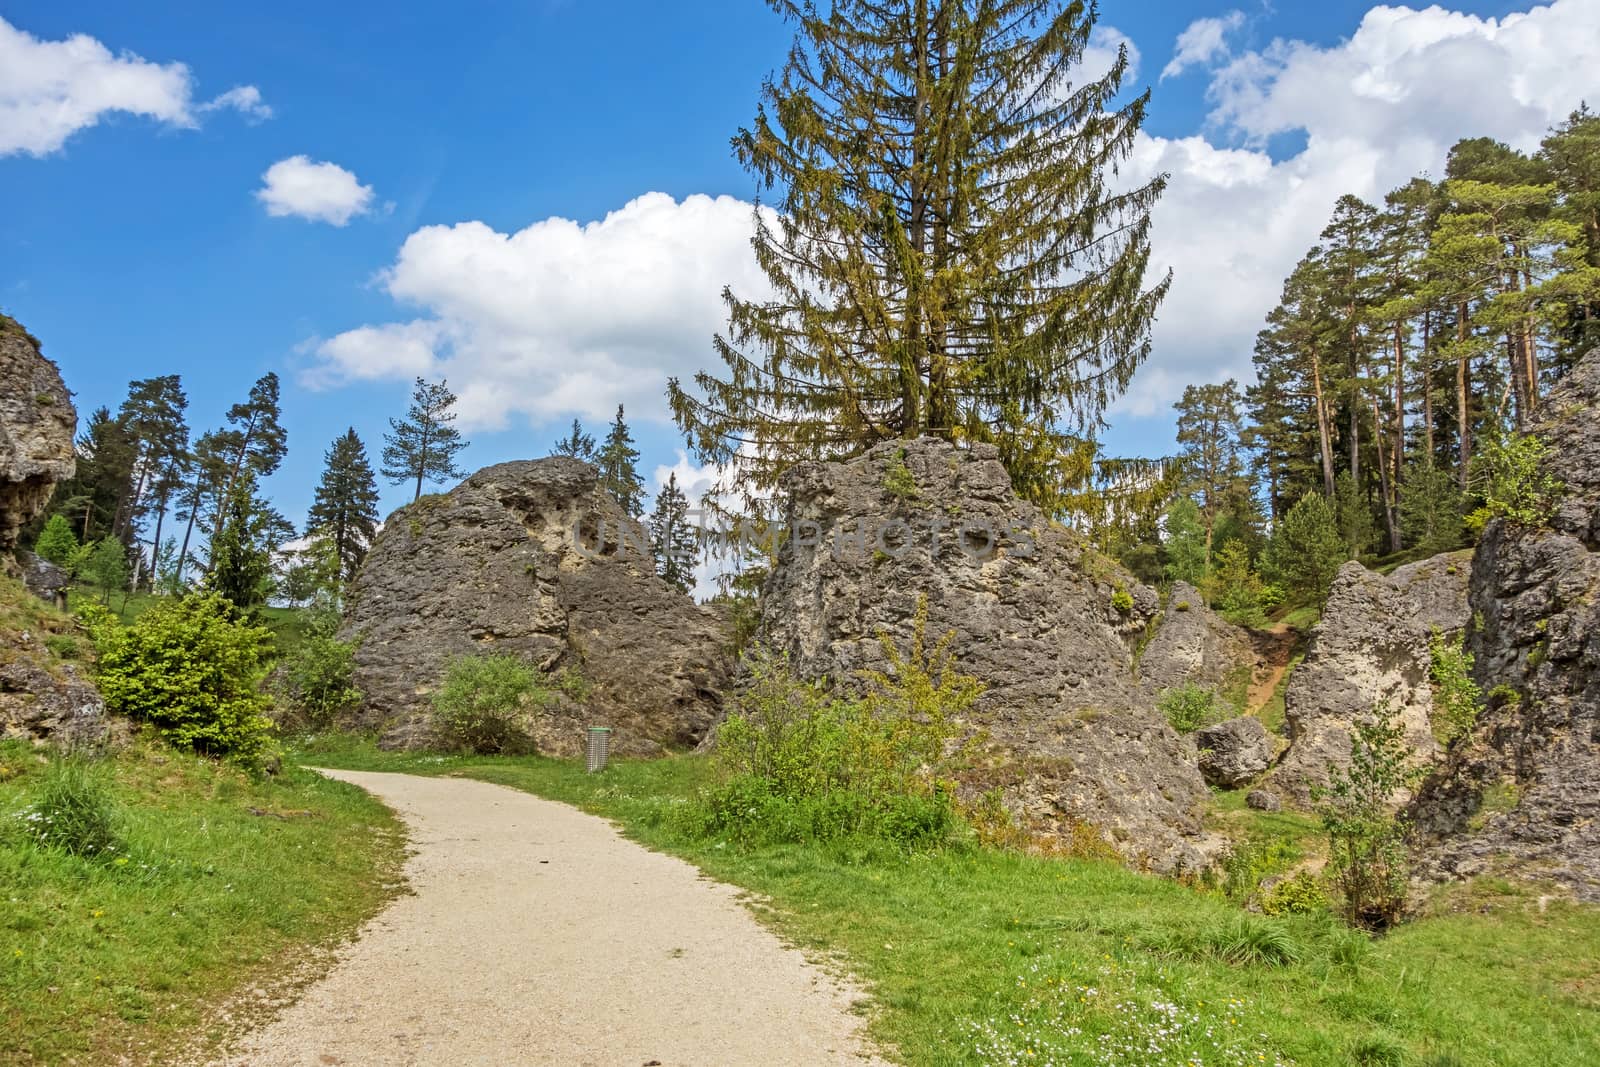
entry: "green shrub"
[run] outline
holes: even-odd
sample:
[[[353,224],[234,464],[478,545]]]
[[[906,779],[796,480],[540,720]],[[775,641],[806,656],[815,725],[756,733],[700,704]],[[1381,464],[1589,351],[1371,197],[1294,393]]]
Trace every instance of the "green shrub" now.
[[[890,495],[903,502],[917,499],[919,494],[914,476],[905,461],[906,453],[904,449],[900,449],[886,465],[883,480],[883,487]]]
[[[214,592],[160,600],[126,628],[102,608],[83,613],[98,649],[97,681],[109,707],[136,720],[153,724],[170,743],[208,755],[234,757],[249,766],[266,754],[274,727],[264,714],[269,700],[259,689],[265,673],[264,654],[271,641],[269,630],[240,621],[230,602]]]
[[[339,714],[359,704],[363,696],[353,682],[355,643],[340,640],[335,636],[338,618],[331,609],[314,609],[299,642],[291,653],[281,661],[275,673],[275,687],[279,695],[294,711],[301,725],[314,729],[323,729],[333,724]]]
[[[1131,613],[1134,607],[1134,601],[1131,595],[1126,589],[1118,588],[1113,593],[1110,600],[1111,607],[1121,614],[1126,615]]]
[[[576,704],[584,704],[592,694],[594,686],[590,679],[577,666],[567,666],[560,669],[550,677],[557,690]]]
[[[1173,728],[1181,734],[1188,734],[1227,718],[1226,710],[1214,692],[1195,683],[1186,683],[1163,691],[1158,700],[1158,708],[1165,716]]]
[[[1292,877],[1279,882],[1260,897],[1260,909],[1269,916],[1297,914],[1314,914],[1326,911],[1329,905],[1328,898],[1316,876],[1309,871],[1301,870]]]
[[[43,559],[69,570],[76,565],[79,549],[78,541],[70,523],[65,516],[57,514],[50,517],[42,529],[34,546],[35,553]]]
[[[944,842],[957,825],[952,775],[971,750],[958,742],[966,729],[959,720],[982,692],[975,680],[954,670],[947,639],[931,650],[925,647],[926,607],[918,615],[911,649],[904,656],[887,636],[881,640],[890,669],[862,674],[866,692],[856,699],[837,695],[820,684],[794,679],[783,660],[757,654],[747,660],[751,677],[737,708],[717,731],[716,750],[721,782],[701,794],[694,817],[700,833],[728,837],[745,844],[859,837],[882,838],[913,848]]]
[[[1508,436],[1491,436],[1475,457],[1475,488],[1481,501],[1480,506],[1467,518],[1467,526],[1478,534],[1490,519],[1498,517],[1519,525],[1533,527],[1546,525],[1559,507],[1565,488],[1548,469],[1549,461],[1548,448],[1538,436],[1513,434]]]
[[[1405,819],[1390,809],[1394,794],[1413,783],[1417,774],[1405,766],[1409,750],[1393,710],[1380,704],[1370,721],[1356,725],[1349,768],[1332,773],[1329,787],[1313,792],[1329,845],[1328,874],[1341,894],[1343,914],[1349,923],[1371,929],[1384,929],[1401,918],[1407,902],[1408,868],[1405,838],[1408,827]]]
[[[1225,896],[1241,905],[1255,897],[1263,880],[1291,866],[1301,858],[1301,852],[1291,841],[1252,837],[1235,843],[1224,855],[1219,865],[1222,877],[1219,887]]]
[[[435,736],[447,747],[482,754],[516,754],[534,750],[529,730],[531,716],[551,701],[551,694],[543,685],[540,673],[509,653],[482,656],[464,655],[450,662],[441,686],[433,696]]]
[[[38,799],[18,815],[26,833],[39,845],[86,858],[101,857],[119,850],[122,844],[116,831],[117,811],[98,769],[81,758],[62,757],[53,760],[44,775]]]
[[[1472,677],[1473,656],[1464,649],[1464,639],[1449,643],[1436,627],[1431,634],[1429,648],[1434,701],[1433,725],[1435,734],[1441,742],[1447,745],[1471,731],[1483,709],[1483,693]]]
[[[1320,604],[1325,597],[1339,568],[1350,556],[1333,509],[1319,493],[1307,492],[1274,527],[1263,560],[1267,578],[1282,589],[1285,596],[1294,602]]]

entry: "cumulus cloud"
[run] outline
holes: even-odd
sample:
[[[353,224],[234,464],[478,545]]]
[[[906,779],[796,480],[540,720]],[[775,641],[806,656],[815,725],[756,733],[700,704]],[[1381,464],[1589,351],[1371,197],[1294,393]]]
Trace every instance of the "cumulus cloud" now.
[[[1174,55],[1161,73],[1161,81],[1176,76],[1190,67],[1208,65],[1220,58],[1225,58],[1229,51],[1227,36],[1242,27],[1245,21],[1244,13],[1235,9],[1222,16],[1196,19],[1177,38]]]
[[[767,291],[750,248],[754,208],[732,197],[690,196],[680,202],[663,193],[648,193],[590,224],[550,217],[509,235],[478,221],[422,228],[409,236],[380,283],[398,301],[424,309],[424,316],[396,326],[362,327],[318,343],[304,380],[315,388],[352,380],[411,377],[418,372],[448,377],[459,393],[462,421],[469,426],[500,428],[515,414],[541,420],[571,416],[608,420],[621,401],[635,418],[665,418],[664,389],[668,376],[687,377],[713,362],[710,339],[726,318],[720,292],[728,285],[743,296],[758,296]]]
[[[178,128],[196,128],[199,114],[230,107],[258,120],[271,115],[255,86],[239,86],[206,103],[196,104],[193,97],[193,78],[183,62],[154,63],[127,51],[116,55],[96,39],[80,33],[59,41],[42,41],[0,18],[0,156],[24,153],[39,157],[58,151],[75,132],[97,125],[105,116],[118,112],[136,115]]]
[[[334,163],[313,161],[307,155],[297,155],[275,162],[263,175],[263,186],[254,194],[264,204],[268,214],[276,217],[291,216],[343,227],[355,216],[367,213],[372,208],[374,193],[371,186],[360,184],[355,174]]]
[[[1174,286],[1159,315],[1152,358],[1116,411],[1127,414],[1164,414],[1188,382],[1250,377],[1253,340],[1292,266],[1316,239],[1340,194],[1352,193],[1374,201],[1419,173],[1441,174],[1448,150],[1459,138],[1487,135],[1528,150],[1594,90],[1591,72],[1600,64],[1600,23],[1591,0],[1559,0],[1496,20],[1430,8],[1375,7],[1347,40],[1326,48],[1296,41],[1277,41],[1262,51],[1239,54],[1215,73],[1209,90],[1213,108],[1205,135],[1171,139],[1141,136],[1127,175],[1134,180],[1169,171],[1169,190],[1154,213],[1153,264],[1175,268]],[[1269,137],[1301,133],[1305,147],[1292,157],[1273,159],[1265,148]]]

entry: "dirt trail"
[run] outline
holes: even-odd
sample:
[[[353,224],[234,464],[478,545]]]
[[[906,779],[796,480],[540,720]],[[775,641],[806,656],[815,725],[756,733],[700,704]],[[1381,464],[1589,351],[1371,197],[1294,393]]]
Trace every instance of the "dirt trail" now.
[[[1246,699],[1245,714],[1257,714],[1272,699],[1285,675],[1302,639],[1302,634],[1281,622],[1266,630],[1251,631],[1251,637],[1257,657]]]
[[[237,1065],[603,1065],[607,1067],[745,1065],[879,1064],[865,1049],[851,1004],[861,994],[785,946],[738,902],[736,889],[706,880],[693,866],[626,841],[604,820],[507,788],[470,780],[337,771],[326,773],[371,791],[406,819],[415,851],[406,868],[414,894],[400,898],[373,921],[333,968],[275,1021],[245,1037],[224,1062]]]

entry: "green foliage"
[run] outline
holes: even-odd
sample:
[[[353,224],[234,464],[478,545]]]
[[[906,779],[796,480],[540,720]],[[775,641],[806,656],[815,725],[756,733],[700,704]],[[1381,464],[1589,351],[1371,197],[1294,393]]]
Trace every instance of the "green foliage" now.
[[[566,666],[561,668],[552,675],[550,680],[559,692],[573,702],[581,705],[587,701],[592,694],[594,687],[592,682],[578,666]]]
[[[619,404],[616,417],[595,458],[600,474],[601,487],[612,495],[630,516],[637,517],[643,513],[644,486],[636,467],[640,453],[634,447],[630,431],[624,419],[624,407]]]
[[[1262,912],[1273,916],[1318,914],[1327,910],[1330,902],[1317,876],[1306,870],[1300,870],[1291,877],[1278,882],[1262,895],[1259,902]]]
[[[552,446],[550,456],[563,456],[591,462],[595,459],[595,442],[593,436],[584,432],[580,421],[574,418],[569,436],[559,440]]]
[[[1190,682],[1161,692],[1157,705],[1172,727],[1181,734],[1189,734],[1227,718],[1229,710],[1219,699],[1215,692],[1196,683]]]
[[[1400,495],[1400,518],[1403,535],[1407,543],[1426,555],[1434,555],[1460,547],[1464,543],[1466,530],[1462,510],[1462,496],[1455,474],[1430,462],[1413,464],[1408,467]]]
[[[1407,827],[1405,819],[1391,809],[1397,792],[1413,783],[1417,774],[1406,766],[1409,752],[1401,727],[1389,706],[1380,704],[1370,719],[1355,726],[1349,768],[1331,773],[1329,786],[1313,793],[1329,844],[1328,875],[1341,894],[1342,915],[1353,925],[1374,929],[1386,929],[1401,918],[1407,904],[1408,866],[1405,839]]]
[[[76,570],[101,593],[101,603],[108,603],[113,592],[126,590],[129,582],[129,571],[126,548],[117,540],[107,537],[96,542],[81,552],[82,562]]]
[[[882,482],[884,490],[896,499],[904,503],[916,500],[920,496],[913,473],[905,461],[906,453],[904,449],[899,449],[886,464]]]
[[[488,754],[530,752],[534,746],[530,731],[532,715],[550,702],[551,696],[539,672],[511,654],[492,654],[480,656],[467,655],[451,660],[439,689],[433,694],[433,729],[440,742],[454,750]]]
[[[1192,498],[1183,495],[1174,500],[1167,510],[1165,525],[1164,554],[1165,559],[1164,572],[1169,581],[1180,581],[1198,586],[1205,578],[1207,566],[1205,530],[1199,508]]]
[[[1341,534],[1332,509],[1319,494],[1312,492],[1302,497],[1275,526],[1264,559],[1268,578],[1282,589],[1291,602],[1320,604],[1325,597],[1339,568],[1349,557],[1349,551]]]
[[[59,756],[50,762],[36,800],[17,815],[27,835],[40,845],[85,858],[101,858],[117,852],[122,844],[116,828],[120,816],[108,792],[101,769],[83,757]]]
[[[1473,655],[1464,649],[1464,638],[1449,642],[1436,627],[1431,634],[1429,645],[1434,704],[1433,726],[1435,734],[1441,742],[1447,745],[1470,732],[1483,711],[1483,693],[1472,677]]]
[[[1128,590],[1119,587],[1111,594],[1110,603],[1111,607],[1120,614],[1126,615],[1131,613],[1134,607],[1134,599]]]
[[[51,516],[42,529],[32,550],[40,557],[69,571],[76,566],[79,549],[79,543],[70,523],[65,516],[58,513]]]
[[[702,794],[696,814],[699,833],[730,838],[744,844],[878,837],[912,849],[937,845],[947,840],[957,824],[952,777],[969,753],[959,742],[966,729],[960,719],[982,692],[976,680],[955,670],[947,639],[930,649],[925,646],[926,607],[919,613],[910,649],[904,655],[888,637],[881,638],[889,670],[863,674],[867,692],[854,699],[833,694],[820,684],[793,679],[784,661],[757,654],[747,658],[751,678],[737,709],[718,729],[716,754],[722,781]]]
[[[415,382],[410,405],[405,419],[389,419],[390,431],[386,432],[381,473],[394,484],[414,484],[414,501],[420,498],[423,482],[440,482],[464,474],[455,466],[455,456],[469,445],[454,424],[456,395],[449,390],[445,380],[435,384],[418,377]]]
[[[278,694],[295,712],[300,725],[313,729],[323,729],[333,724],[341,713],[358,705],[363,696],[354,683],[356,643],[339,640],[336,636],[339,619],[336,611],[329,603],[310,608],[301,637],[291,653],[282,659],[274,672],[275,687]]]
[[[351,580],[363,561],[368,547],[376,535],[379,497],[375,476],[363,443],[353,427],[336,440],[325,455],[325,464],[306,523],[307,533],[317,532],[327,543],[334,560],[332,579],[337,583]]]
[[[1566,488],[1549,470],[1548,448],[1539,436],[1511,434],[1490,437],[1477,456],[1474,488],[1481,502],[1467,519],[1468,527],[1478,533],[1491,518],[1502,518],[1519,526],[1535,527],[1547,524],[1560,506]]]
[[[246,470],[239,477],[227,498],[220,518],[221,526],[211,545],[211,556],[205,586],[208,590],[219,594],[239,609],[248,609],[265,602],[271,590],[273,549],[272,512],[257,496],[255,476]]]
[[[1263,628],[1267,625],[1265,610],[1267,602],[1267,587],[1252,565],[1248,548],[1242,541],[1233,540],[1226,543],[1217,555],[1213,572],[1206,580],[1202,587],[1214,606],[1230,621],[1240,626]]]
[[[673,472],[658,495],[647,524],[647,529],[658,575],[681,592],[690,593],[695,581],[694,566],[699,546],[698,536],[689,519],[688,501],[680,489]]]
[[[1377,525],[1371,504],[1358,484],[1348,471],[1341,471],[1336,480],[1334,506],[1339,532],[1345,544],[1346,558],[1356,558],[1369,552],[1377,541]]]
[[[97,683],[110,708],[139,721],[152,723],[171,744],[209,755],[232,757],[247,765],[258,762],[268,751],[274,726],[264,715],[269,700],[258,689],[265,673],[263,657],[271,637],[268,630],[240,622],[232,605],[217,592],[159,599],[130,626],[122,626],[106,611],[85,612],[85,619],[98,649]]]

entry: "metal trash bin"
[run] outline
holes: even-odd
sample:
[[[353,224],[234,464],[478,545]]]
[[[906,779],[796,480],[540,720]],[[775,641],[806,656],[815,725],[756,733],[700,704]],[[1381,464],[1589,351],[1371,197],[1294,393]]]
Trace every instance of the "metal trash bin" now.
[[[590,727],[587,732],[586,761],[586,773],[595,773],[605,769],[608,761],[612,730],[607,727]]]

